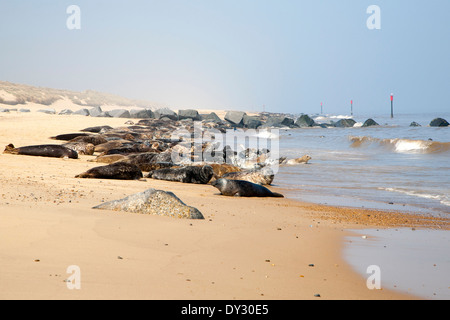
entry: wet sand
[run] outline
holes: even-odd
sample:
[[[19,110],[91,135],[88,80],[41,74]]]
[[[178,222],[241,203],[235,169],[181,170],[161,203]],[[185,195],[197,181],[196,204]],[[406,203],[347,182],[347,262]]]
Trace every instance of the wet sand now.
[[[318,299],[418,299],[418,297],[385,289],[369,290],[366,285],[366,279],[345,262],[342,254],[346,238],[352,230],[373,227],[409,226],[448,229],[448,222],[430,218],[417,220],[415,216],[401,215],[365,210],[315,205],[287,199],[263,198],[232,198],[219,195],[217,189],[207,185],[192,185],[148,179],[144,181],[94,180],[73,178],[78,174],[100,164],[87,161],[93,156],[81,156],[78,160],[46,158],[0,154],[0,179],[2,183],[0,198],[0,299],[256,299],[279,300]],[[0,149],[12,142],[16,147],[35,144],[56,143],[48,138],[58,134],[76,132],[84,128],[97,125],[122,126],[126,119],[50,115],[35,113],[22,114],[14,113],[0,115]],[[148,189],[154,188],[173,192],[188,205],[199,208],[206,220],[180,220],[164,217],[95,210],[90,208],[103,202],[118,199]],[[66,270],[73,264],[81,269],[81,289],[68,290],[66,279],[71,275]]]

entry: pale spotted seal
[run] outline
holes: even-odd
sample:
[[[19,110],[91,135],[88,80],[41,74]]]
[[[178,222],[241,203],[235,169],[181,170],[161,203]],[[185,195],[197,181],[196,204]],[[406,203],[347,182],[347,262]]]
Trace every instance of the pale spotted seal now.
[[[232,172],[224,174],[222,177],[231,180],[243,180],[262,185],[270,185],[274,179],[274,175],[273,171],[269,169],[264,168],[260,170],[248,170],[237,172]]]

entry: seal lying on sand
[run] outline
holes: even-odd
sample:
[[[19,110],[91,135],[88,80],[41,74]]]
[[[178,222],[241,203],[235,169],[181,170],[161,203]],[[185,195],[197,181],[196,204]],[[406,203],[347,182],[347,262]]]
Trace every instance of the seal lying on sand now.
[[[166,168],[152,171],[146,177],[161,180],[174,181],[186,183],[206,184],[210,181],[214,174],[212,166],[206,165],[202,167],[193,166],[189,166],[178,168]]]
[[[249,170],[237,172],[232,172],[224,174],[222,177],[231,180],[243,180],[262,185],[269,185],[273,182],[274,178],[274,174],[272,170],[263,169],[261,170]]]
[[[247,181],[239,180],[228,180],[224,178],[220,178],[212,183],[211,185],[215,187],[220,191],[222,195],[228,196],[251,197],[284,197],[283,195],[271,191],[264,186]]]
[[[13,144],[10,144],[5,148],[4,153],[13,154],[33,156],[49,157],[78,159],[78,153],[75,151],[61,145],[43,145],[27,146],[23,147],[15,148]]]
[[[98,167],[93,168],[79,175],[75,176],[75,178],[90,178],[107,179],[130,180],[138,180],[143,178],[142,171],[136,166],[132,164],[122,162],[118,162],[109,165]]]
[[[62,145],[64,146],[75,151],[80,155],[93,155],[95,150],[95,146],[93,144],[84,142],[70,142]]]

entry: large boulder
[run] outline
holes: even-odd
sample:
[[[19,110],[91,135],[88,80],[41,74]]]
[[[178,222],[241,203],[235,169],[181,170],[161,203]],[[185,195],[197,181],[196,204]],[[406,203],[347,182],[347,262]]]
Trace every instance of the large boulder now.
[[[301,115],[297,120],[295,123],[297,126],[301,128],[306,127],[312,127],[316,125],[315,121],[312,119],[307,115]]]
[[[449,124],[445,119],[441,118],[436,118],[430,122],[430,126],[433,127],[445,127],[449,126]]]
[[[362,126],[363,127],[376,126],[380,125],[377,122],[370,118],[371,119],[367,119]]]
[[[356,123],[356,121],[352,119],[342,119],[338,121],[334,124],[335,127],[344,128],[349,127],[353,127]]]
[[[222,121],[215,112],[211,112],[210,114],[202,115],[202,120],[205,121],[219,123],[223,122]]]
[[[262,119],[258,116],[252,116],[244,115],[243,120],[243,124],[245,128],[252,129],[256,129],[262,125],[264,123],[260,120]]]
[[[90,109],[89,110],[89,115],[92,117],[100,117],[102,115],[103,111],[101,107],[97,106],[98,107],[94,107]]]
[[[242,127],[243,125],[243,119],[246,114],[245,112],[237,111],[228,111],[225,116],[224,119],[232,125],[238,127]]]
[[[291,128],[296,126],[293,119],[283,116],[269,116],[266,121],[264,127],[279,127],[277,128],[284,127],[291,127]]]
[[[178,113],[178,119],[181,120],[190,119],[194,121],[201,121],[202,119],[197,110],[189,109],[185,109],[187,110],[179,110]]]
[[[83,109],[78,110],[73,113],[73,115],[76,115],[89,116],[89,114],[90,114],[88,109],[83,108]]]
[[[150,119],[155,117],[154,112],[149,109],[134,109],[130,110],[130,118],[137,119]]]
[[[52,114],[52,115],[56,114],[56,110],[52,108],[49,108],[45,109],[41,109],[36,112],[39,112],[48,114]]]
[[[65,109],[61,110],[58,114],[59,115],[69,115],[73,114],[73,111],[69,109]]]
[[[130,112],[128,110],[122,109],[117,109],[109,111],[110,116],[114,118],[131,118]]]
[[[171,120],[178,120],[178,116],[177,115],[174,111],[167,108],[163,108],[156,110],[154,113],[154,117],[157,119],[167,118]]]
[[[129,212],[132,213],[156,215],[188,219],[204,219],[202,213],[196,208],[188,206],[179,199],[176,195],[171,192],[168,192],[151,188],[143,192],[131,195],[125,198],[101,204],[92,209],[98,209]]]

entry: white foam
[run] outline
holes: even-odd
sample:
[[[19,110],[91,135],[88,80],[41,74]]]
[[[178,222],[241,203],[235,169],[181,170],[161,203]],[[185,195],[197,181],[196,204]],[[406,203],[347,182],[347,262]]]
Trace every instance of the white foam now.
[[[406,190],[394,188],[381,188],[380,186],[379,190],[383,190],[391,192],[395,192],[405,194],[411,196],[417,197],[434,200],[440,201],[441,204],[448,206],[450,206],[450,201],[447,196],[443,195],[437,195],[424,193],[420,193],[416,191],[410,190]]]
[[[392,139],[391,143],[394,143],[395,147],[395,151],[400,153],[407,152],[415,152],[422,151],[426,150],[429,146],[425,141],[417,140],[411,140],[401,139],[396,141]]]
[[[276,139],[280,136],[270,131],[266,130],[259,130],[255,136],[261,138],[272,139]]]

